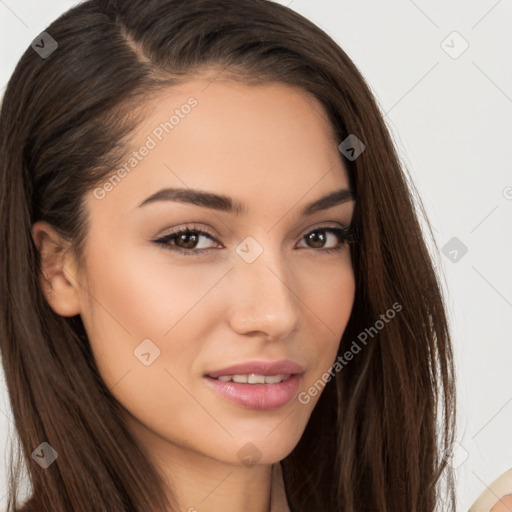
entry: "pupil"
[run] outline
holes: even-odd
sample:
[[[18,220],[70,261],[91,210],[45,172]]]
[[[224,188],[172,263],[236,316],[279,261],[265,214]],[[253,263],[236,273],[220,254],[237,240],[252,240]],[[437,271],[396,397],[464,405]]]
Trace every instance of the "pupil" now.
[[[325,235],[322,233],[324,232],[317,231],[319,232],[314,232],[309,235],[309,240],[314,244],[320,240],[320,245],[314,247],[320,247],[322,246],[322,242],[325,242]]]
[[[180,240],[183,240],[188,237],[190,238],[194,238],[197,236],[193,234],[184,234],[180,236]],[[193,248],[195,242],[197,242],[197,240],[193,240],[192,243],[192,245],[187,245],[186,243],[186,248]]]

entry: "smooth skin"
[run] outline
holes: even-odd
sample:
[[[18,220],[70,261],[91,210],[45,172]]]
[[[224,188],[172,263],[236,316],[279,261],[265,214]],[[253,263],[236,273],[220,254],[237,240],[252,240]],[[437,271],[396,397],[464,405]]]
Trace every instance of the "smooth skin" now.
[[[295,398],[283,407],[268,411],[249,410],[221,397],[205,385],[205,373],[240,362],[291,359],[305,366],[299,392],[306,391],[332,366],[354,302],[355,280],[349,247],[333,233],[318,228],[350,225],[354,204],[352,200],[301,218],[299,212],[305,205],[333,191],[349,187],[348,176],[325,110],[316,99],[302,91],[283,84],[251,86],[239,82],[203,77],[169,88],[148,100],[145,119],[130,139],[131,152],[141,147],[154,130],[193,95],[199,103],[101,200],[91,192],[85,201],[91,225],[86,244],[86,267],[81,275],[65,244],[44,221],[33,225],[33,239],[43,255],[42,287],[53,310],[64,317],[81,314],[101,376],[114,396],[126,408],[126,422],[175,489],[182,511],[239,512],[251,504],[251,512],[269,512],[271,464],[286,457],[298,443],[320,394],[315,394],[305,406]],[[137,207],[145,198],[165,187],[191,188],[226,195],[244,204],[247,212],[241,216],[186,203],[160,201]],[[175,228],[196,226],[211,231],[213,239],[200,235],[197,244],[179,238],[165,247],[153,242]],[[250,235],[263,248],[263,254],[248,264],[235,250]],[[147,367],[133,353],[144,339],[151,339],[161,354]],[[262,455],[255,466],[245,466],[237,454],[246,443],[253,443]],[[192,256],[171,251],[171,244],[192,252],[194,248],[210,248],[209,252]],[[317,229],[323,233],[326,241],[313,243],[304,237]],[[341,250],[328,253],[324,249],[338,246]]]
[[[491,510],[491,512],[508,512],[512,511],[512,494],[508,494],[500,499],[497,503]]]

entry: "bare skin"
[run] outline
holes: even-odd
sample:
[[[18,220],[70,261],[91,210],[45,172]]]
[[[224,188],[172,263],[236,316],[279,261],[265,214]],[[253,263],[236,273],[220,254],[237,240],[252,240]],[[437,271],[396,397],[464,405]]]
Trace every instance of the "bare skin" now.
[[[254,87],[230,81],[197,79],[169,89],[148,103],[147,117],[133,135],[131,143],[133,152],[142,146],[154,130],[193,95],[198,103],[170,133],[164,135],[137,166],[99,200],[91,190],[86,203],[90,224],[86,247],[86,266],[82,277],[71,255],[58,249],[66,245],[44,221],[34,224],[33,239],[44,255],[42,284],[51,307],[58,315],[82,317],[100,373],[112,393],[126,409],[126,421],[175,490],[182,511],[239,512],[251,504],[251,512],[270,511],[271,464],[286,457],[298,443],[320,394],[304,405],[295,398],[276,410],[250,410],[221,397],[205,385],[205,373],[239,362],[290,359],[304,366],[299,391],[306,391],[332,366],[353,305],[355,281],[349,247],[327,228],[350,225],[355,201],[348,201],[301,218],[300,211],[307,204],[334,191],[350,187],[347,174],[326,114],[317,100],[293,88],[276,84]],[[162,200],[138,207],[145,198],[165,187],[191,188],[229,196],[244,204],[247,212],[240,216],[195,205]],[[211,249],[205,254],[183,255],[153,242],[178,227],[209,229],[212,239],[200,234],[197,245],[176,238],[173,244],[191,252],[196,248]],[[160,354],[148,367],[134,356],[134,350],[147,338],[160,350]],[[250,235],[264,251],[249,264],[235,250]],[[238,453],[249,442],[257,447],[261,455],[256,466],[243,465]],[[306,235],[319,231],[326,237],[323,244],[306,239]],[[340,251],[324,252],[339,245]]]
[[[501,498],[496,505],[495,504],[491,510],[491,512],[511,512],[512,510],[512,493]]]

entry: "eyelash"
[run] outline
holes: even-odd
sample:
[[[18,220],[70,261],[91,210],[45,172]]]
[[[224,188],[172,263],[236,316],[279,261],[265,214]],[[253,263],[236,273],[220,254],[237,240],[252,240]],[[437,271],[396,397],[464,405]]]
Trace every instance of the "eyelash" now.
[[[164,248],[184,255],[191,256],[203,254],[215,249],[210,248],[206,249],[192,249],[188,250],[180,248],[176,246],[172,246],[169,242],[182,235],[204,235],[218,243],[212,234],[204,229],[193,226],[192,228],[187,227],[178,229],[158,239],[153,241]],[[342,250],[345,243],[350,246],[354,244],[355,240],[353,229],[350,227],[321,226],[305,234],[302,238],[303,239],[309,234],[317,232],[330,232],[334,234],[338,237],[340,244],[336,247],[325,249],[318,249],[310,248],[314,252],[321,252],[325,253],[338,252]]]

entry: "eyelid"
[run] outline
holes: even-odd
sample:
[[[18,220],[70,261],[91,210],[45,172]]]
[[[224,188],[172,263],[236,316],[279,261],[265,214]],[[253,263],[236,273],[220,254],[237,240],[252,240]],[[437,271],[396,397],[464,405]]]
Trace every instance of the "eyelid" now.
[[[159,239],[165,238],[185,230],[194,231],[204,232],[214,240],[218,243],[220,243],[217,238],[212,231],[208,228],[194,224],[190,225],[185,225],[175,228],[168,232],[156,238]],[[301,238],[313,231],[323,228],[336,228],[351,229],[351,224],[348,224],[336,221],[325,221],[324,223],[320,223],[306,229],[301,232]]]
[[[209,228],[194,224],[190,225],[186,225],[175,228],[168,233],[156,238],[153,242],[161,245],[174,252],[189,255],[197,255],[204,254],[216,248],[196,249],[185,249],[169,244],[168,240],[178,236],[178,235],[188,231],[209,237],[213,241],[222,245]],[[336,221],[326,221],[312,226],[301,232],[299,241],[304,240],[305,236],[316,231],[329,230],[333,230],[335,235],[340,239],[340,247],[346,244],[351,245],[354,241],[354,235],[351,224],[347,224]],[[308,248],[313,252],[328,252],[336,249],[335,248],[321,249]],[[336,230],[340,231],[344,234],[340,237]]]
[[[306,235],[312,231],[318,230],[324,228],[336,228],[351,229],[351,224],[347,225],[347,224],[336,221],[324,221],[326,222],[316,224],[302,232],[302,236]]]
[[[188,225],[190,224],[185,224],[185,225],[174,228],[164,234],[160,236],[153,241],[156,241],[172,237],[182,232],[189,231],[194,232],[198,232],[201,234],[208,235],[214,242],[220,243],[217,238],[212,231],[208,228],[194,224]]]

